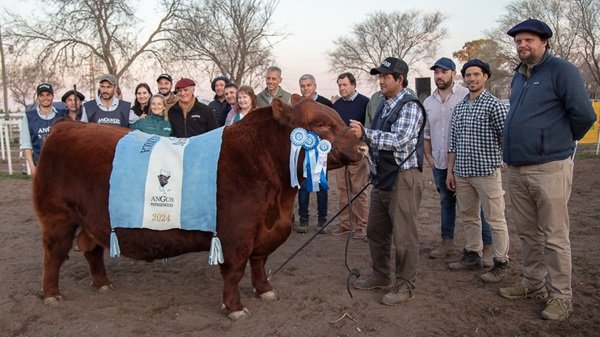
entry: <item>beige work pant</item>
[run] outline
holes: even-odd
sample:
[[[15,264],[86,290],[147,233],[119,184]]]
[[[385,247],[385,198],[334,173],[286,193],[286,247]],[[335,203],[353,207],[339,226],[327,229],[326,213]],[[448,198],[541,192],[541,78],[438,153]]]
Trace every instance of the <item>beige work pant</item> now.
[[[347,178],[346,175],[346,168],[341,168],[334,171],[338,192],[338,196],[339,210],[348,203],[348,192],[350,192],[350,198],[354,197],[368,183],[369,177],[369,172],[366,160],[362,160],[356,165],[347,165]],[[355,224],[354,230],[360,229],[364,231],[366,229],[368,216],[368,196],[366,191],[363,192],[352,204],[353,220]],[[340,223],[340,227],[346,229],[350,229],[349,214],[348,208],[339,215]]]
[[[502,188],[501,172],[498,168],[492,175],[487,176],[463,177],[455,176],[457,204],[460,212],[464,227],[465,245],[465,250],[476,252],[481,256],[483,248],[483,243],[481,235],[482,228],[480,216],[480,209],[483,210],[484,215],[491,228],[493,241],[492,245],[494,258],[502,262],[508,261],[509,242],[509,238],[505,214],[504,192]]]
[[[509,171],[509,196],[511,201],[513,214],[518,232],[523,244],[522,252],[523,264],[523,277],[522,284],[528,288],[538,288],[546,284],[552,296],[567,299],[572,299],[571,278],[571,249],[569,236],[570,226],[567,204],[569,200],[572,186],[573,166],[573,161],[570,158],[543,164],[523,166],[510,166]]]

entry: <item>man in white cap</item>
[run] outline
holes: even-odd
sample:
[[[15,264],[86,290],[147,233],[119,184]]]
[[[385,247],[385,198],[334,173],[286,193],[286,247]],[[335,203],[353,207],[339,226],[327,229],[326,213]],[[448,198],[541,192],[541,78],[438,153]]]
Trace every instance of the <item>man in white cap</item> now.
[[[549,40],[552,36],[552,31],[544,22],[534,19],[528,19],[518,24],[506,33],[514,39],[520,63],[515,70],[512,82],[509,110],[504,129],[503,159],[509,166],[508,185],[515,225],[522,241],[523,277],[520,285],[500,289],[500,295],[509,299],[528,298],[543,298],[550,297],[541,315],[543,319],[562,320],[568,317],[572,309],[570,226],[568,208],[572,182],[575,142],[583,137],[595,121],[596,117],[579,70],[566,60],[550,55]]]

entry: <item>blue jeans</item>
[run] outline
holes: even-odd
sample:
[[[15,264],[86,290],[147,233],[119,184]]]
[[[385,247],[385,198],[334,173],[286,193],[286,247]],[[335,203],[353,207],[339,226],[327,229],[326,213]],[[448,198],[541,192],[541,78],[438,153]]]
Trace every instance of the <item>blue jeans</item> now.
[[[437,190],[440,195],[441,213],[441,235],[443,240],[454,240],[456,209],[456,198],[455,193],[447,189],[445,183],[447,175],[447,169],[444,170],[433,168],[433,175]],[[489,245],[492,244],[492,236],[490,224],[485,220],[482,209],[480,214],[482,225],[482,240],[485,245]]]
[[[308,220],[309,216],[308,208],[310,199],[310,193],[312,192],[307,192],[303,186],[299,191],[298,197],[299,205],[299,215],[300,219],[304,220]],[[322,221],[327,220],[328,199],[328,195],[327,190],[322,190],[315,192],[317,196],[318,219]]]

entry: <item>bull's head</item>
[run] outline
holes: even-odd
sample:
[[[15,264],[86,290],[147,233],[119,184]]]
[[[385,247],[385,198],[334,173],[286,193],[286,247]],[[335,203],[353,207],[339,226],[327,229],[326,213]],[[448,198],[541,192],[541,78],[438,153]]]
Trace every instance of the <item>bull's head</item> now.
[[[291,114],[279,117],[285,119],[289,119],[289,123],[294,127],[300,127],[310,131],[314,131],[322,139],[327,139],[332,145],[332,149],[328,157],[328,169],[334,169],[363,160],[368,150],[367,145],[354,135],[345,124],[337,112],[334,110],[309,98],[305,99],[301,96],[294,94],[292,97],[292,110]],[[287,109],[281,101],[275,99],[272,104],[273,112],[276,116],[279,113],[284,114]]]

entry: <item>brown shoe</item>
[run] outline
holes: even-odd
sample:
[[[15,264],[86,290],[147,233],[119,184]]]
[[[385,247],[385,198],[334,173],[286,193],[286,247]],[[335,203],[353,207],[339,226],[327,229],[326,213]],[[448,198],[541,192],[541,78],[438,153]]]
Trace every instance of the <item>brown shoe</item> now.
[[[465,249],[461,260],[454,262],[448,264],[448,268],[451,270],[477,270],[482,269],[482,265],[480,256],[477,252],[469,251]]]
[[[350,232],[350,230],[346,228],[344,228],[340,226],[341,227],[338,227],[330,233],[335,236],[340,236],[346,234]]]
[[[431,252],[430,251],[429,257],[433,259],[445,258],[446,257],[453,253],[454,249],[454,240],[443,240],[442,244],[436,249]]]
[[[366,229],[360,228],[353,232],[353,236],[352,237],[353,239],[357,239],[361,240],[365,238],[366,236]]]
[[[365,279],[358,280],[353,283],[353,288],[361,290],[384,289],[390,289],[393,284],[391,280],[386,280],[375,277],[372,275],[368,275],[370,276]]]
[[[493,268],[487,272],[481,275],[480,278],[484,283],[495,283],[499,282],[503,279],[507,269],[508,265],[508,261],[501,261],[495,259]]]
[[[382,297],[381,302],[382,304],[392,306],[390,305],[395,305],[409,300],[415,297],[413,292],[414,286],[408,282],[402,281],[396,281],[396,283],[390,292],[389,292]]]
[[[573,310],[572,304],[570,300],[561,298],[551,297],[547,302],[546,307],[541,314],[542,318],[546,320],[562,320],[566,319]]]

